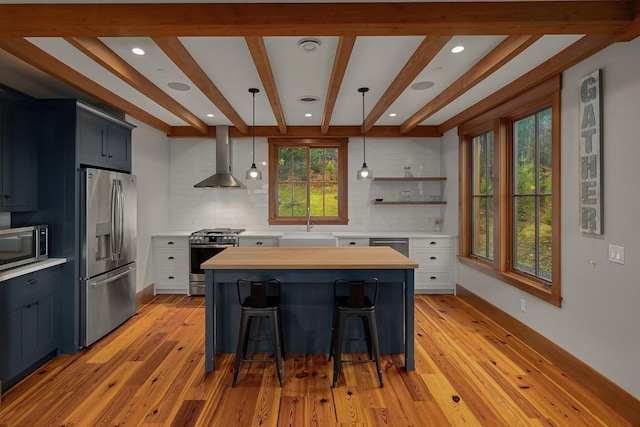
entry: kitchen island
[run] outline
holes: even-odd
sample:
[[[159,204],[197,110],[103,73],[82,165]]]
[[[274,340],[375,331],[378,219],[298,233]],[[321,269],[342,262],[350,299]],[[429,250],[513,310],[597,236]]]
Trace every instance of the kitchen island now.
[[[381,281],[376,309],[378,319],[381,354],[404,353],[406,370],[414,370],[414,269],[418,267],[417,263],[388,247],[231,247],[201,264],[206,274],[205,307],[205,371],[215,370],[215,354],[235,353],[239,316],[239,310],[235,282],[240,278],[256,280],[276,278],[282,282],[281,306],[286,350],[288,354],[328,354],[333,304],[333,281],[338,278],[349,279],[376,277]],[[355,346],[353,352],[360,350]]]

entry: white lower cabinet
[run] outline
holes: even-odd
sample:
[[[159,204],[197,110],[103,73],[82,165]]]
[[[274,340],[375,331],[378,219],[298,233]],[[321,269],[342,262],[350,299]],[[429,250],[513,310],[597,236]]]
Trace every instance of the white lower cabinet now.
[[[154,236],[152,239],[152,247],[154,272],[155,294],[187,294],[189,285],[189,236]]]
[[[249,237],[238,236],[238,246],[243,247],[275,247],[279,246],[278,241],[278,237],[257,237],[253,236]]]
[[[356,247],[369,246],[369,238],[350,238],[338,237],[337,242],[338,240],[338,246],[345,247],[343,246],[352,247]]]
[[[455,241],[454,237],[439,236],[434,238],[414,238],[410,239],[410,258],[419,263],[419,268],[415,270],[415,276],[414,280],[416,293],[455,293],[455,260],[456,254]]]

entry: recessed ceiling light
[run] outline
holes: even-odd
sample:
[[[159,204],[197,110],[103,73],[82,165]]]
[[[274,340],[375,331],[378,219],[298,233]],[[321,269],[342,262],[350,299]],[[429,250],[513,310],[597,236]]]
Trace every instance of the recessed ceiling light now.
[[[455,47],[451,49],[451,53],[459,53],[465,50],[464,46],[458,45],[460,46],[455,46]]]
[[[397,115],[397,113],[391,113],[390,112],[389,117],[396,117]]]
[[[140,56],[145,55],[145,51],[142,48],[136,47],[132,49],[132,51],[133,53]]]
[[[162,68],[157,68],[156,71],[160,73],[165,73],[166,71],[166,69]]]
[[[312,113],[305,113],[305,117],[312,117]]]
[[[444,67],[440,66],[439,66],[432,68],[432,71],[436,72],[440,72],[444,70]]]
[[[411,89],[416,90],[425,90],[430,88],[434,86],[435,84],[434,82],[430,81],[420,81],[422,82],[417,82],[411,85]]]
[[[180,91],[188,91],[190,90],[190,86],[186,84],[178,82],[170,82],[169,84],[168,82],[168,87],[175,90]]]
[[[213,113],[209,113],[205,116],[212,118],[214,117],[214,114]]]
[[[317,51],[320,47],[321,45],[321,41],[317,39],[313,38],[303,38],[298,41],[298,47],[304,52],[309,53]]]

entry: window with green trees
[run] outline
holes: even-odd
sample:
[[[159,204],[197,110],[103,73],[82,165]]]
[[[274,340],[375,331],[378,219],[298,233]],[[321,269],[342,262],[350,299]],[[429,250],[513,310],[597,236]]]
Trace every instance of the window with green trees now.
[[[280,140],[274,139],[269,141],[270,147],[270,164],[274,166],[270,175],[270,214],[269,223],[274,224],[297,224],[306,222],[308,212],[314,224],[337,224],[346,223],[346,195],[345,174],[347,159],[347,140],[324,139],[316,140]]]
[[[493,172],[493,131],[488,131],[477,136],[472,139],[472,146],[474,159],[472,204],[473,210],[472,252],[475,256],[479,256],[491,260],[493,259],[493,222],[494,218],[493,211],[493,184],[492,180]]]
[[[487,273],[505,283],[516,287],[555,305],[561,305],[560,257],[560,81],[559,75],[528,91],[498,105],[459,127],[460,141],[460,263]]]

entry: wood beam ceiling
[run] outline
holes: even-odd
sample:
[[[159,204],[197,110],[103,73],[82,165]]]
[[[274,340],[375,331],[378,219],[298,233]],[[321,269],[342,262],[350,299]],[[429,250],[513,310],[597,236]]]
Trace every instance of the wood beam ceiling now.
[[[443,134],[498,105],[560,73],[597,52],[607,47],[616,41],[616,36],[610,35],[589,35],[583,37],[579,40],[516,80],[512,82],[488,97],[441,124],[439,128]]]
[[[406,132],[412,129],[445,106],[469,90],[516,56],[522,52],[536,41],[540,39],[540,36],[510,36],[483,58],[463,75],[449,86],[403,123],[400,128],[401,132]]]
[[[387,36],[410,35],[494,35],[498,28],[501,34],[609,34],[625,29],[634,18],[629,1],[526,1],[522,2],[484,2],[342,3],[290,3],[286,4],[254,3],[214,3],[182,4],[0,4],[0,37],[81,37],[104,37],[243,36],[250,37],[312,35],[318,36],[353,35]]]
[[[241,133],[246,134],[248,131],[248,126],[237,112],[223,95],[217,87],[184,46],[176,37],[156,37],[152,39],[154,42],[200,90]]]
[[[281,105],[273,73],[270,64],[264,41],[262,37],[245,37],[246,42],[261,80],[279,128],[281,133],[287,134],[287,127],[285,117]]]
[[[124,99],[106,89],[40,49],[31,43],[22,38],[0,38],[0,48],[36,68],[52,76],[74,88],[91,95],[102,102],[135,118],[165,133],[171,132],[171,126]]]
[[[328,132],[333,112],[338,95],[356,40],[356,36],[343,36],[339,38],[329,83],[321,125],[321,131],[324,135]]]
[[[425,68],[441,50],[451,38],[451,36],[429,36],[424,39],[381,97],[375,106],[371,110],[364,123],[365,130],[368,132],[372,129],[375,123],[393,103]]]
[[[208,133],[208,125],[162,90],[114,52],[100,40],[96,38],[82,37],[73,38],[67,37],[65,40],[106,69],[129,85],[196,129],[203,134]]]

